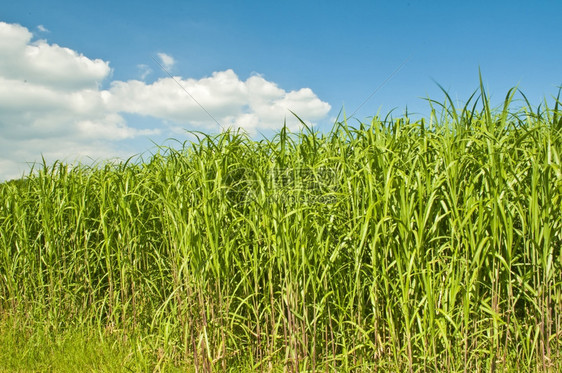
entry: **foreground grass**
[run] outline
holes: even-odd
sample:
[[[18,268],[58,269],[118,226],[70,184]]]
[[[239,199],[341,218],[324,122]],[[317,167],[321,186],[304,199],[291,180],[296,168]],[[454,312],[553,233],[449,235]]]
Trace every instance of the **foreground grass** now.
[[[125,333],[117,331],[106,331],[96,334],[96,328],[76,328],[61,330],[57,330],[44,324],[33,325],[20,318],[8,318],[4,317],[0,323],[0,372],[124,372],[155,371],[186,372],[193,370],[193,366],[183,365],[178,362],[163,359],[163,351],[158,348],[153,348],[149,340],[142,340],[143,336],[131,337]]]
[[[458,110],[444,104],[440,115],[413,122],[406,117],[395,120],[375,118],[370,124],[337,123],[329,135],[306,131],[291,135],[284,129],[272,140],[253,141],[241,133],[227,132],[215,137],[202,135],[199,143],[187,143],[180,149],[165,148],[149,159],[91,167],[56,164],[24,179],[0,184],[0,339],[5,347],[0,354],[4,370],[79,370],[308,371],[418,371],[561,370],[562,300],[562,170],[561,166],[562,126],[557,99],[553,109],[510,111],[511,90],[503,107],[492,110],[482,89],[479,99]]]
[[[83,334],[77,331],[73,333],[68,331],[54,333],[43,330],[43,326],[22,328],[21,324],[22,320],[3,320],[0,326],[0,371],[13,372],[45,372],[49,371],[64,372],[89,371],[128,371],[125,367],[127,358],[124,354],[120,353],[121,346],[111,344]]]

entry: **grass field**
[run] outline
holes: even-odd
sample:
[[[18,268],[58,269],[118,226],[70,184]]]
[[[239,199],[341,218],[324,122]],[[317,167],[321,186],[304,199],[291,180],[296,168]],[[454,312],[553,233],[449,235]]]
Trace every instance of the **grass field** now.
[[[216,136],[198,134],[201,141],[165,148],[149,158],[90,166],[44,165],[25,178],[0,184],[0,370],[9,371],[406,371],[561,371],[562,303],[562,123],[559,98],[550,106],[513,108],[514,89],[509,92],[502,107],[491,108],[483,88],[462,108],[454,109],[450,98],[443,105],[433,101],[433,115],[422,120],[375,118],[369,123],[337,122],[329,134],[306,129],[293,135],[283,128],[274,138],[257,141],[233,130]]]

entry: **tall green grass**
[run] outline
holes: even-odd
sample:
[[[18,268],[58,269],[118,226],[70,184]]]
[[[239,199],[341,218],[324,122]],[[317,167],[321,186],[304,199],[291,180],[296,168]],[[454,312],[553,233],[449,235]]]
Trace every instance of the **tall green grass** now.
[[[354,126],[344,120],[325,135],[307,128],[293,135],[283,128],[273,139],[253,140],[243,133],[231,131],[215,136],[198,134],[199,140],[161,149],[149,158],[90,166],[46,165],[23,179],[0,184],[0,317],[26,329],[61,335],[70,330],[85,330],[104,338],[118,338],[134,345],[135,356],[146,359],[146,370],[185,364],[197,371],[363,371],[562,370],[561,343],[562,323],[562,171],[561,167],[562,121],[557,98],[553,107],[511,109],[515,90],[509,92],[502,108],[492,109],[483,89],[460,109],[449,98],[443,105],[431,100],[432,116],[421,120],[380,118]]]

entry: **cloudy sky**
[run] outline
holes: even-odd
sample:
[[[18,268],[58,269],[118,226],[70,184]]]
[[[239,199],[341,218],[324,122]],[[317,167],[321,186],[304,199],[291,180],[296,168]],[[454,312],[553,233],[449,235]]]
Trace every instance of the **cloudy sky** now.
[[[295,112],[307,123],[327,132],[342,109],[348,115],[355,114],[351,123],[393,110],[395,117],[407,111],[422,116],[428,112],[427,97],[443,102],[444,96],[436,82],[461,104],[478,86],[479,68],[493,102],[501,102],[510,87],[518,86],[534,104],[552,100],[562,82],[562,52],[559,25],[562,4],[559,0],[530,1],[291,1],[105,1],[22,0],[5,2],[0,9],[0,181],[21,176],[33,162],[61,160],[68,162],[123,158],[136,154],[155,152],[155,144],[168,144],[167,139],[189,140],[186,129],[216,134],[223,128],[243,128],[257,138],[276,132],[285,122],[295,130],[299,125],[290,111]]]

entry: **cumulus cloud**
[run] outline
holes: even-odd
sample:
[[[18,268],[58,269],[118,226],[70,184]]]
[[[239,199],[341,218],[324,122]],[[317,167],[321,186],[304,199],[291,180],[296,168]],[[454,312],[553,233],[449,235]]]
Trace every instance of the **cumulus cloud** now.
[[[169,70],[173,67],[175,63],[175,59],[171,56],[167,54],[163,53],[159,53],[157,54],[163,67]]]
[[[44,32],[45,33],[50,31],[45,27],[42,25],[38,25],[37,28],[40,32]]]
[[[19,25],[0,22],[0,180],[18,177],[29,168],[28,163],[40,161],[44,157],[47,161],[64,160],[74,161],[82,157],[103,158],[125,155],[115,143],[120,140],[129,139],[143,135],[155,135],[160,129],[137,129],[129,126],[118,112],[109,110],[107,103],[108,92],[100,89],[101,83],[110,76],[111,70],[108,62],[98,59],[91,59],[73,50],[42,40],[33,40],[33,34],[26,28]]]
[[[322,101],[308,88],[287,92],[261,76],[255,75],[244,81],[239,78],[233,70],[229,69],[198,80],[177,77],[160,79],[151,84],[134,80],[125,82],[119,81],[112,82],[109,92],[108,103],[113,110],[150,116],[165,119],[178,124],[197,126],[204,129],[214,129],[215,122],[201,107],[205,108],[224,128],[244,128],[254,134],[257,130],[279,128],[286,119],[289,128],[296,129],[300,124],[290,111],[297,113],[311,123],[324,118],[331,108],[329,104]]]
[[[22,81],[42,86],[46,86],[62,90],[76,90],[86,88],[97,88],[99,84],[110,72],[109,63],[97,58],[93,60],[70,49],[62,47],[56,44],[49,44],[44,40],[31,41],[33,35],[29,30],[21,26],[0,22],[0,76],[17,81]]]
[[[242,127],[252,133],[262,130],[280,128],[286,118],[289,127],[296,128],[298,123],[289,110],[297,113],[309,124],[326,117],[331,105],[320,100],[309,87],[288,92],[260,75],[253,75],[243,81],[233,70],[219,71],[199,79],[176,77],[163,77],[151,83],[143,81],[152,71],[148,65],[137,64],[140,80],[109,81],[112,71],[108,61],[87,57],[78,52],[41,39],[36,40],[28,29],[19,25],[0,22],[0,180],[18,177],[30,166],[26,163],[40,161],[44,156],[47,161],[62,160],[74,160],[89,157],[93,159],[130,156],[120,146],[120,141],[139,137],[172,134],[180,128],[193,129],[214,132],[220,130],[216,123],[199,105],[203,106],[222,126],[231,128]],[[132,126],[125,118],[128,114],[153,118],[153,128],[140,129]],[[174,58],[161,52],[158,56],[167,69],[176,64]],[[107,89],[101,89],[103,82],[107,83]],[[137,149],[138,154],[146,149]]]

